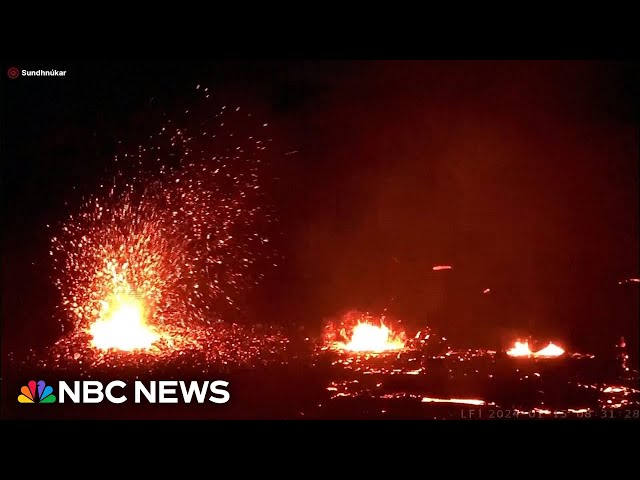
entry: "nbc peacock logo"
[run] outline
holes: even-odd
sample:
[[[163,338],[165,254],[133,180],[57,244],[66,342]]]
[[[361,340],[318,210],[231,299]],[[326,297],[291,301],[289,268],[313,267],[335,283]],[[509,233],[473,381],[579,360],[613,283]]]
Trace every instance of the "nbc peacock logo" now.
[[[21,393],[18,397],[18,403],[55,403],[57,399],[53,393],[53,389],[51,386],[47,386],[43,380],[38,381],[30,380],[27,385],[21,388]]]

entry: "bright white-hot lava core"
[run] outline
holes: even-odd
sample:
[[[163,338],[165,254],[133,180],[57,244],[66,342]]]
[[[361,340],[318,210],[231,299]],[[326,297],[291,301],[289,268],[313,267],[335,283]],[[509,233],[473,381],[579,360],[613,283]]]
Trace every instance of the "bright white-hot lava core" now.
[[[534,353],[530,349],[527,341],[523,342],[516,341],[515,346],[508,350],[507,353],[510,356],[514,356],[518,357],[523,356],[530,356]]]
[[[380,352],[403,349],[404,347],[404,341],[394,335],[388,327],[381,322],[379,327],[368,323],[359,323],[353,328],[353,332],[349,343],[339,345],[346,350],[356,352]]]
[[[89,331],[93,338],[91,342],[93,347],[101,349],[116,349],[126,351],[149,348],[161,337],[154,328],[146,324],[144,303],[141,299],[128,295],[115,295],[108,300],[101,302],[102,310],[98,319],[90,326]]]
[[[532,351],[529,346],[528,341],[522,342],[516,341],[514,346],[506,352],[509,356],[516,357],[544,357],[546,358],[562,356],[565,352],[565,350],[551,342],[544,348],[535,352]]]

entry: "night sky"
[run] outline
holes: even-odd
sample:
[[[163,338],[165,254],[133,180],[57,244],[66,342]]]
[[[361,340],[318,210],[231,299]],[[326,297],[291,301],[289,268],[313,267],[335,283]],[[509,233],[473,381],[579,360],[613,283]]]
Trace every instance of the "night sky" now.
[[[280,220],[276,242],[285,261],[266,273],[263,283],[247,296],[245,321],[318,331],[323,319],[352,308],[387,310],[411,326],[431,325],[458,345],[499,346],[521,333],[552,337],[578,349],[597,350],[612,345],[621,334],[638,341],[639,284],[618,285],[618,281],[639,275],[638,189],[639,73],[637,64],[609,62],[406,61],[372,62],[262,62],[243,62],[78,64],[63,62],[16,64],[19,68],[68,70],[66,78],[7,78],[3,67],[2,181],[4,217],[2,259],[3,345],[5,352],[51,343],[62,333],[53,313],[59,298],[50,278],[49,232],[44,226],[64,220],[79,200],[78,194],[99,182],[120,144],[136,145],[157,128],[162,114],[181,107],[196,84],[207,85],[218,98],[255,110],[274,126],[274,182],[269,188]],[[452,271],[433,272],[436,264],[452,264]]]

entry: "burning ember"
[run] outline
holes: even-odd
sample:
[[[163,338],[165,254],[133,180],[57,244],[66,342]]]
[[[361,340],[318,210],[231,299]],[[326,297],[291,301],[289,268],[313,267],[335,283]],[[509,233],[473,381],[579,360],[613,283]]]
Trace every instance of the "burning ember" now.
[[[522,342],[516,341],[514,346],[506,352],[508,356],[517,357],[538,357],[549,358],[562,356],[565,352],[565,350],[551,342],[544,348],[535,352],[532,351],[529,346],[528,341]]]
[[[354,352],[366,352],[379,353],[389,351],[401,350],[405,348],[405,332],[394,332],[384,321],[384,316],[377,319],[368,314],[353,311],[346,314],[342,320],[342,328],[336,328],[330,324],[327,328],[328,332],[325,338],[331,349]]]
[[[126,351],[138,349],[148,349],[161,337],[154,329],[146,324],[145,317],[145,308],[142,300],[131,296],[115,296],[110,302],[102,301],[103,309],[99,318],[90,326],[89,331],[93,338],[90,344],[97,349],[116,349]]]
[[[437,266],[433,266],[432,270],[434,271],[451,270],[452,268],[452,266],[448,265],[435,265]]]

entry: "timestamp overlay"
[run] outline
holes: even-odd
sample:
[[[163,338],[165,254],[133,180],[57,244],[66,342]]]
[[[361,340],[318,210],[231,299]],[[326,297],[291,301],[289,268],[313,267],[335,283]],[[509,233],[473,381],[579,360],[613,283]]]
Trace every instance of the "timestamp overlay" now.
[[[604,420],[611,419],[636,420],[640,419],[640,409],[627,409],[629,408],[603,410],[581,409],[553,410],[536,408],[528,411],[517,409],[485,408],[464,408],[460,410],[460,419],[483,420],[494,420],[559,419],[600,419]]]

